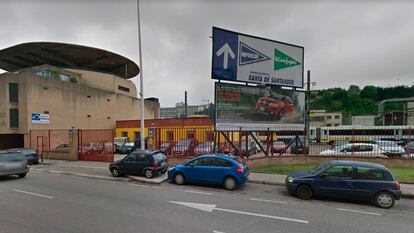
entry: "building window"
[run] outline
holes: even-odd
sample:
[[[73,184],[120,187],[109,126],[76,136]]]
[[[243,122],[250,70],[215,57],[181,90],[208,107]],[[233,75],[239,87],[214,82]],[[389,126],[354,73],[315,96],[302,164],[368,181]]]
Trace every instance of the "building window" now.
[[[18,128],[19,126],[19,113],[18,109],[9,109],[10,123],[10,128]]]
[[[40,76],[48,78],[52,78],[53,75],[51,71],[47,70],[45,70],[43,71],[37,72],[36,74]]]
[[[331,127],[331,124],[327,124],[328,127]]]
[[[122,134],[122,137],[128,137],[128,132],[124,131],[120,134]]]
[[[134,134],[134,139],[135,141],[140,140],[140,132],[139,131],[135,131]]]
[[[174,136],[174,135],[173,131],[167,131],[167,140],[169,141],[173,141],[174,139],[173,140]]]
[[[335,119],[339,119],[341,117],[339,115],[335,115]]]
[[[122,86],[118,85],[118,89],[125,92],[129,92],[131,90],[129,88]]]
[[[328,115],[327,118],[328,119],[332,119],[332,116]]]
[[[18,101],[18,84],[16,83],[9,83],[9,100],[10,102],[17,103]]]

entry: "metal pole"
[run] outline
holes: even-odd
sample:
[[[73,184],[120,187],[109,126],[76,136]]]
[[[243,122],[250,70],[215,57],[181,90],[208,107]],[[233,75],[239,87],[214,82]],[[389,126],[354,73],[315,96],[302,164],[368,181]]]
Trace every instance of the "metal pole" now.
[[[137,7],[138,27],[138,34],[139,50],[140,78],[140,89],[141,109],[140,134],[140,136],[141,150],[145,150],[145,114],[144,110],[145,106],[144,94],[143,79],[143,68],[142,53],[141,36],[140,15],[139,4],[139,0],[137,0]]]
[[[307,149],[305,149],[309,147],[310,123],[310,84],[311,86],[310,79],[310,70],[307,70],[307,81],[306,98],[305,117],[305,132],[304,143],[303,154],[305,154],[307,153]]]
[[[187,103],[188,105],[187,100],[187,91],[185,91],[185,95],[184,106],[184,118],[187,118],[188,114]]]

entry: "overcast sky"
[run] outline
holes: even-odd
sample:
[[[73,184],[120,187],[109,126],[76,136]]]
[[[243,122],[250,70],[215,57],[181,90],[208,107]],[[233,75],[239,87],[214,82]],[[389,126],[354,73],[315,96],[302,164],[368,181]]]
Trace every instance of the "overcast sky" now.
[[[145,97],[159,97],[162,107],[171,106],[184,99],[184,90],[188,91],[190,104],[207,103],[203,100],[213,101],[214,82],[211,78],[211,37],[212,25],[236,31],[299,45],[305,46],[305,70],[310,69],[312,73],[312,78],[317,84],[313,89],[318,89],[341,86],[346,88],[353,84],[364,86],[370,84],[383,86],[406,85],[414,85],[414,1],[278,1],[274,0],[236,1],[212,0],[208,1],[148,0],[141,0],[141,14],[144,72]],[[101,1],[97,0],[17,1],[1,0],[0,5],[0,49],[24,42],[35,41],[53,41],[80,44],[101,48],[118,53],[129,58],[138,64],[138,46],[136,0]],[[139,80],[137,76],[133,80],[139,89]]]

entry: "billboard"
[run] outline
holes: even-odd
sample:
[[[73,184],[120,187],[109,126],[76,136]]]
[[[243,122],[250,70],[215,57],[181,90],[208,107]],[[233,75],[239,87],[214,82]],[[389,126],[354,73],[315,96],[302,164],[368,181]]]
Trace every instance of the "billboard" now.
[[[275,85],[303,88],[304,58],[304,48],[300,46],[275,41],[248,35],[238,33],[215,27],[213,27],[213,45],[212,68],[212,78],[214,79],[234,81]]]
[[[215,87],[215,126],[216,130],[229,131],[240,130],[276,130],[286,128],[304,128],[305,104],[305,92],[292,90],[287,90],[274,86],[258,87],[216,82]]]

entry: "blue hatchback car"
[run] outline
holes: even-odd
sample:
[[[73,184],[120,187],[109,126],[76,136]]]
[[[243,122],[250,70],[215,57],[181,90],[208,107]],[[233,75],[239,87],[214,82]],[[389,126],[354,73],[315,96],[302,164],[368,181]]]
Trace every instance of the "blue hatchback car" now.
[[[295,172],[288,175],[285,181],[288,192],[297,196],[302,199],[309,199],[315,196],[335,197],[348,199],[363,200],[372,200],[379,208],[390,208],[394,205],[395,200],[399,200],[401,196],[400,185],[391,172],[385,167],[379,164],[366,162],[354,161],[335,160],[322,164],[315,168],[309,171],[305,171]]]
[[[168,180],[180,185],[187,183],[194,183],[217,184],[223,185],[227,190],[234,190],[240,185],[244,184],[248,178],[249,172],[248,166],[240,159],[236,157],[223,154],[213,154],[209,155],[204,155],[193,159],[182,164],[178,164],[169,168],[168,173]]]

